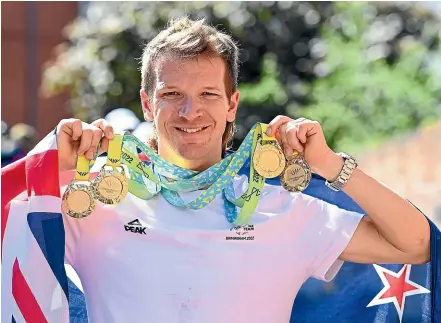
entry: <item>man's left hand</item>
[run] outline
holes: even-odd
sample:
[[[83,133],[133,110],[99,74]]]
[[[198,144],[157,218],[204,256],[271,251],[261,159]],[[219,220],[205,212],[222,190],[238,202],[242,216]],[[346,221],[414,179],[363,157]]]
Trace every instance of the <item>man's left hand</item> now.
[[[328,146],[320,123],[318,122],[303,118],[296,119],[292,119],[286,116],[276,116],[269,124],[267,135],[274,136],[282,146],[286,156],[292,155],[295,150],[303,154],[304,157],[313,171],[326,178],[332,179],[336,177],[344,161],[333,151]]]

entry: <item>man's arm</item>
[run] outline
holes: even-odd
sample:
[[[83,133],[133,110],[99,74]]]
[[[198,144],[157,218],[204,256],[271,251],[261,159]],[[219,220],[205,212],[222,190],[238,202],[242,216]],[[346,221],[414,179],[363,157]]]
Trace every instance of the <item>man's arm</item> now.
[[[418,210],[406,200],[359,169],[355,169],[343,190],[365,211],[368,217],[360,223],[348,246],[341,255],[341,259],[356,262],[381,263],[424,263],[429,260],[430,248],[430,227],[428,222]],[[301,152],[313,171],[330,181],[335,180],[342,169],[343,159],[329,148],[321,126],[319,122],[303,118],[294,120],[286,116],[278,116],[269,123],[267,135],[275,135],[284,148],[285,156],[293,155],[293,150]]]
[[[389,188],[382,184],[365,173],[357,167],[343,189],[368,215],[360,223],[350,242],[341,255],[340,259],[353,262],[370,263],[396,263],[419,264],[428,262],[430,257],[430,226],[426,219],[412,204]],[[329,157],[325,167],[320,170],[320,175],[331,181],[335,180],[343,166],[343,158],[332,152]]]

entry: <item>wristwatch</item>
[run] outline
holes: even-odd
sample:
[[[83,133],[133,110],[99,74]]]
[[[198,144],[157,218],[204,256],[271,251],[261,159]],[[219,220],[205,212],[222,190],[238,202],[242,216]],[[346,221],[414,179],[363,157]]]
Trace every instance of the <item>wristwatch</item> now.
[[[335,191],[341,191],[344,186],[351,176],[353,172],[353,171],[358,165],[357,161],[351,156],[345,153],[340,152],[336,154],[344,158],[344,164],[342,169],[337,178],[337,179],[331,182],[327,181],[326,182],[325,184],[330,188]]]

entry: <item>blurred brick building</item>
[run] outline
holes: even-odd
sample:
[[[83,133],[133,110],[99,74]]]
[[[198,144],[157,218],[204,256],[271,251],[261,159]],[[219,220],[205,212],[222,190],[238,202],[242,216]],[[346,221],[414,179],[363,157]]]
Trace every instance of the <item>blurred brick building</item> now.
[[[50,98],[42,98],[39,93],[39,88],[42,76],[42,66],[49,58],[54,47],[64,41],[62,31],[64,27],[77,17],[79,9],[78,2],[43,2],[30,1],[26,2],[1,2],[1,9],[1,93],[1,104],[2,120],[11,125],[21,122],[34,126],[37,130],[40,138],[49,132],[63,118],[70,117],[66,103],[67,95],[62,95]]]
[[[369,174],[382,182],[407,198],[424,212],[428,216],[436,221],[441,227],[441,121],[430,126],[425,127],[411,134],[392,139],[378,148],[366,152],[362,155],[358,157],[362,168]]]

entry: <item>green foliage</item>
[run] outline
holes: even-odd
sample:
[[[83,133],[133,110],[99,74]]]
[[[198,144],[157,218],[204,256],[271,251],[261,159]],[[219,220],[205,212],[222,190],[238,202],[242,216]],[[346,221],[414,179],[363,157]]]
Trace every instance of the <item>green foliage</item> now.
[[[263,62],[262,71],[259,83],[254,84],[250,83],[244,83],[240,84],[239,88],[241,95],[241,102],[247,105],[252,106],[270,104],[284,105],[287,101],[287,96],[284,88],[279,79],[279,74],[277,70],[277,57],[273,54],[266,54],[263,58]]]
[[[322,26],[322,39],[328,48],[327,54],[321,63],[329,72],[325,77],[319,78],[313,82],[310,95],[311,102],[309,106],[302,108],[302,114],[321,121],[330,144],[335,149],[344,149],[358,151],[369,145],[374,145],[393,135],[414,129],[424,123],[440,117],[441,79],[430,66],[440,62],[439,58],[435,59],[436,51],[431,51],[424,42],[413,37],[402,38],[399,43],[399,58],[393,64],[387,63],[387,56],[382,51],[387,48],[385,43],[377,39],[369,41],[368,32],[375,33],[368,28],[373,24],[363,13],[367,7],[360,3],[347,3],[336,6],[336,10],[345,22],[351,26],[341,32],[333,30],[327,23]],[[432,32],[428,36],[439,40],[439,36]],[[438,45],[437,52],[441,53]]]

